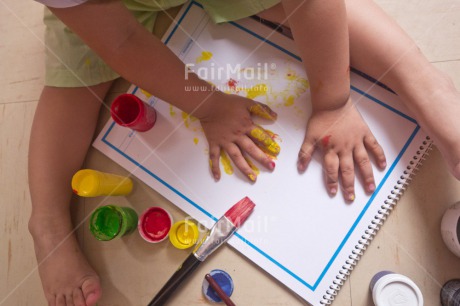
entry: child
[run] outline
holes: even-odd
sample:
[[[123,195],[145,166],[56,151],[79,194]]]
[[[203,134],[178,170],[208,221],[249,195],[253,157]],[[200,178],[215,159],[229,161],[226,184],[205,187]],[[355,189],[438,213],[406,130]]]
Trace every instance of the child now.
[[[276,165],[256,144],[258,139],[250,138],[251,132],[256,128],[251,119],[251,113],[259,104],[244,98],[221,93],[194,75],[184,80],[184,64],[151,34],[156,11],[181,4],[186,0],[157,1],[153,0],[100,1],[96,0],[40,0],[50,7],[54,15],[47,12],[45,18],[47,25],[46,40],[49,50],[48,55],[46,85],[39,100],[31,136],[29,166],[30,186],[33,209],[29,225],[33,237],[44,291],[50,305],[95,305],[101,294],[99,279],[82,254],[73,234],[69,211],[71,177],[80,168],[93,136],[100,106],[113,80],[120,75],[158,97],[199,118],[208,141],[213,176],[220,178],[219,159],[221,150],[226,151],[240,170],[251,179],[256,177],[241,154],[247,154],[272,171]],[[456,121],[460,111],[460,96],[449,79],[430,65],[414,44],[391,19],[369,0],[348,0],[345,6],[344,0],[280,0],[241,0],[237,1],[201,0],[203,6],[217,22],[237,19],[256,14],[265,19],[290,27],[301,54],[310,81],[313,112],[308,124],[304,143],[300,149],[298,167],[301,172],[305,170],[316,147],[323,152],[327,188],[331,194],[337,193],[339,178],[345,199],[354,200],[354,164],[359,170],[367,191],[372,192],[375,187],[368,152],[373,155],[379,167],[385,167],[384,153],[349,98],[349,73],[350,57],[352,66],[381,81],[395,90],[422,126],[433,137],[455,176],[460,179],[460,130]],[[205,86],[209,91],[185,93],[186,86]],[[264,108],[271,117],[275,117],[268,108]],[[439,118],[444,118],[443,125],[439,124]],[[80,42],[78,36],[91,48]]]

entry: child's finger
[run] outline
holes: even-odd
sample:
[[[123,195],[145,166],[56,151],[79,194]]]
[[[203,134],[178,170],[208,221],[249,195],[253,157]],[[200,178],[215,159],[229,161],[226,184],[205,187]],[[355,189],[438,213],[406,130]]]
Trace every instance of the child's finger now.
[[[306,136],[306,137],[302,145],[298,155],[298,160],[297,167],[299,172],[304,172],[306,169],[311,160],[312,156],[313,153],[316,147],[316,141]]]
[[[337,193],[338,187],[339,160],[338,156],[335,152],[331,151],[329,151],[324,155],[323,160],[323,168],[325,175],[326,180],[326,184],[328,191],[331,195],[335,195]]]
[[[277,118],[277,113],[273,111],[270,107],[264,104],[254,101],[254,105],[253,103],[249,108],[249,112],[253,115],[255,115],[265,119],[274,120],[278,119]]]
[[[250,131],[249,136],[255,141],[261,144],[261,147],[262,145],[264,149],[266,149],[269,154],[276,157],[279,153],[280,151],[280,147],[276,141],[272,138],[270,134],[265,131],[262,127],[258,126],[256,126]]]
[[[244,138],[237,143],[237,145],[253,159],[262,165],[266,168],[270,170],[274,170],[275,166],[275,162],[258,146],[249,138]]]
[[[257,176],[247,162],[243,156],[239,147],[235,144],[232,144],[225,148],[228,155],[238,169],[250,180],[254,182],[256,181]]]
[[[209,149],[209,159],[210,169],[214,178],[216,181],[220,179],[221,174],[219,165],[220,155],[221,150],[219,146],[215,145],[211,145]]]
[[[372,165],[370,161],[368,153],[364,147],[365,146],[360,146],[354,149],[354,160],[360,172],[363,179],[364,184],[366,191],[370,193],[375,190],[375,183],[373,173]]]
[[[355,175],[354,170],[353,157],[350,151],[339,156],[340,172],[343,190],[345,199],[349,201],[354,201],[355,197],[354,188],[354,181]]]
[[[379,168],[384,169],[386,166],[386,158],[384,152],[382,148],[376,139],[371,132],[371,134],[365,137],[364,138],[364,144],[367,150],[375,157],[377,164]]]

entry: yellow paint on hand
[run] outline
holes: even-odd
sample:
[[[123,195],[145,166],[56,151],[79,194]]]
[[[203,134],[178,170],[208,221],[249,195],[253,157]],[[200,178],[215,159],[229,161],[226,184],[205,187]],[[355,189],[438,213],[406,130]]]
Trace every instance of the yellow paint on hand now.
[[[149,98],[153,95],[151,94],[145,90],[141,89],[139,90],[148,98]]]
[[[259,84],[247,89],[245,89],[246,93],[246,97],[250,99],[253,99],[260,96],[266,96],[268,92],[268,86],[265,84]]]
[[[268,129],[264,129],[267,134],[273,139],[275,140],[275,139],[279,137],[279,135]]]
[[[220,158],[221,156],[220,160],[224,170],[228,175],[232,175],[234,171],[231,162],[230,158],[227,155],[224,151],[221,151]]]
[[[258,140],[269,153],[275,156],[279,154],[280,150],[280,147],[264,129],[260,127],[258,127],[251,130],[250,134],[254,139]]]
[[[254,182],[256,179],[256,175],[252,174],[249,174],[248,177],[250,180]]]
[[[196,63],[200,63],[204,61],[208,61],[212,58],[213,54],[212,52],[207,51],[203,51],[200,56],[196,58]]]
[[[260,173],[260,171],[250,158],[249,158],[245,156],[246,157],[244,157],[246,161],[250,167],[254,172],[257,175],[261,174]]]
[[[253,105],[252,105],[249,110],[251,114],[256,115],[262,118],[271,120],[275,120],[277,116],[276,117],[276,113],[273,112],[268,108],[269,107],[262,104],[257,103]]]
[[[193,141],[195,145],[197,145],[199,141],[200,140],[196,137],[194,137]]]

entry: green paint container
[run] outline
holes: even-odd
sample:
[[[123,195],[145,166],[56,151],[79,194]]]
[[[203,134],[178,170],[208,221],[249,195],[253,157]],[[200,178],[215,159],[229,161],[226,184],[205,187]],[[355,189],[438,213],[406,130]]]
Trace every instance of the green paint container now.
[[[138,218],[137,213],[132,209],[128,207],[120,207],[113,205],[108,205],[106,206],[102,206],[98,208],[92,213],[89,226],[91,232],[96,239],[103,241],[108,241],[118,237],[120,237],[130,233],[137,228]]]

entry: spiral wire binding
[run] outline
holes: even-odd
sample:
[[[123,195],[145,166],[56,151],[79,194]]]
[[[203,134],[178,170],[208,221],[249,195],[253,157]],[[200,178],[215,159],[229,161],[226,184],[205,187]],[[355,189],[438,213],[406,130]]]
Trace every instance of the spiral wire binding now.
[[[424,160],[428,157],[430,152],[432,149],[432,142],[428,136],[427,136],[412,159],[409,164],[403,172],[390,194],[381,206],[377,214],[363,234],[351,254],[346,261],[333,283],[328,289],[320,302],[321,305],[331,305],[336,296],[353,269],[357,264],[358,262],[386,219],[402,196],[408,185],[418,171]]]

